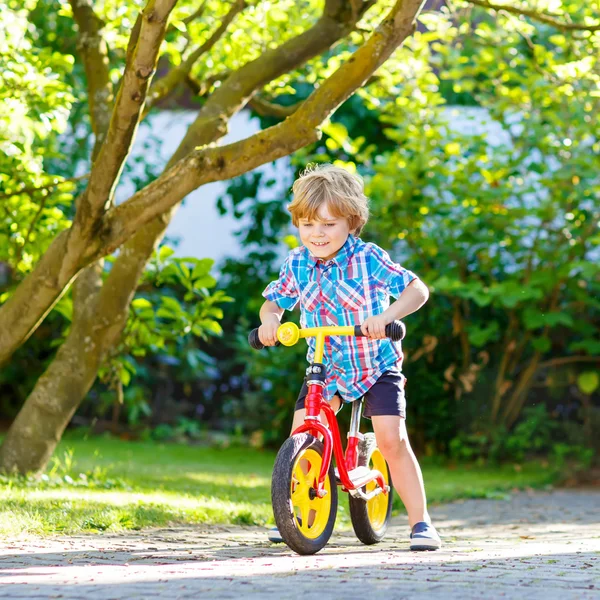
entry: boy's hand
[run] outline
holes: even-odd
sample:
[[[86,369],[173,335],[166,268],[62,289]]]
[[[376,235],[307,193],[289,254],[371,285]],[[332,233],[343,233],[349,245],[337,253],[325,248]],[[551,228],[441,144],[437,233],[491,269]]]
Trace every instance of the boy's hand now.
[[[281,322],[273,315],[274,319],[269,319],[260,326],[258,330],[258,335],[261,342],[264,346],[274,346],[277,341],[277,330]]]
[[[383,315],[372,316],[368,317],[361,325],[361,329],[364,335],[371,339],[382,339],[386,338],[385,328],[388,323],[389,325],[389,320]]]

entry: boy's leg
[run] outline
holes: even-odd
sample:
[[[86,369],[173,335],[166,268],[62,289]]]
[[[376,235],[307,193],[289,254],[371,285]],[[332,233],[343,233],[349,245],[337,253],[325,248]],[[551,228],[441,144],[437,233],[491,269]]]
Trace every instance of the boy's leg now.
[[[409,442],[404,418],[396,415],[372,415],[371,418],[378,446],[387,462],[390,469],[393,485],[398,492],[407,510],[411,529],[410,542],[410,550],[438,550],[441,546],[441,541],[437,532],[431,523],[427,508],[423,480],[420,468]]]
[[[406,508],[411,528],[417,523],[422,522],[430,523],[430,518],[428,513],[423,479],[420,467],[410,445],[404,419],[399,416],[372,416],[371,419],[378,447],[386,460],[390,469],[393,484]]]

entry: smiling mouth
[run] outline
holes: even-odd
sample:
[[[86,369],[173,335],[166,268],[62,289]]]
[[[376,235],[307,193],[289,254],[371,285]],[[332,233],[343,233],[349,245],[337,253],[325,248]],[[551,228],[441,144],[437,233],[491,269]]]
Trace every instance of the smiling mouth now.
[[[322,247],[328,244],[330,242],[312,242],[313,244],[314,245],[318,247]]]

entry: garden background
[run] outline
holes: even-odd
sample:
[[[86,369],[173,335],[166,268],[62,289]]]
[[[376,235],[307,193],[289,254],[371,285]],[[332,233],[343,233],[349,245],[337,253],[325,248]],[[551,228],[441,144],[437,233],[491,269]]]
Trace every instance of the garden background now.
[[[257,324],[262,290],[277,274],[282,255],[299,243],[286,210],[293,178],[310,162],[334,162],[362,175],[371,204],[371,218],[361,237],[379,244],[431,286],[431,299],[422,310],[406,319],[405,359],[409,404],[407,426],[434,500],[495,493],[512,487],[596,481],[600,421],[599,176],[600,40],[597,3],[552,0],[495,4],[485,1],[421,2],[149,1],[0,1],[0,288],[0,416],[4,436],[0,456],[5,504],[0,521],[2,531],[44,531],[138,527],[175,520],[268,523],[268,478],[274,450],[288,434],[295,397],[304,373],[304,347],[251,351],[245,338]],[[233,246],[243,249],[218,264],[202,256],[181,257],[175,239],[161,237],[174,209],[192,190],[210,181],[227,181],[217,209],[240,222]],[[167,167],[154,159],[164,141],[149,129],[144,153],[127,160],[140,121],[188,110],[196,117]],[[218,146],[231,118],[241,110],[260,121],[261,131],[244,141]],[[116,202],[119,186],[133,186],[128,200]],[[286,156],[272,169],[259,167]]]

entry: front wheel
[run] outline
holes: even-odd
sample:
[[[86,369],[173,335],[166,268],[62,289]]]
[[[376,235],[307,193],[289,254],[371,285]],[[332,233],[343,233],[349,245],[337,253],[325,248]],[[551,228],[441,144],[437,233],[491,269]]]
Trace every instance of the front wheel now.
[[[271,491],[274,516],[277,527],[285,543],[298,554],[307,555],[316,553],[326,545],[333,531],[337,512],[338,497],[333,465],[329,465],[324,487],[327,493],[320,499],[316,494],[317,485],[323,457],[323,443],[305,432],[288,438],[278,452],[273,470]]]
[[[358,445],[358,466],[364,466],[379,471],[383,475],[385,482],[391,489],[387,494],[381,493],[367,501],[349,494],[349,507],[352,524],[356,535],[361,542],[368,545],[380,542],[384,537],[391,516],[393,495],[389,470],[388,466],[376,443],[374,433],[367,433]],[[368,493],[376,488],[377,483],[373,481],[362,488],[363,492]]]

